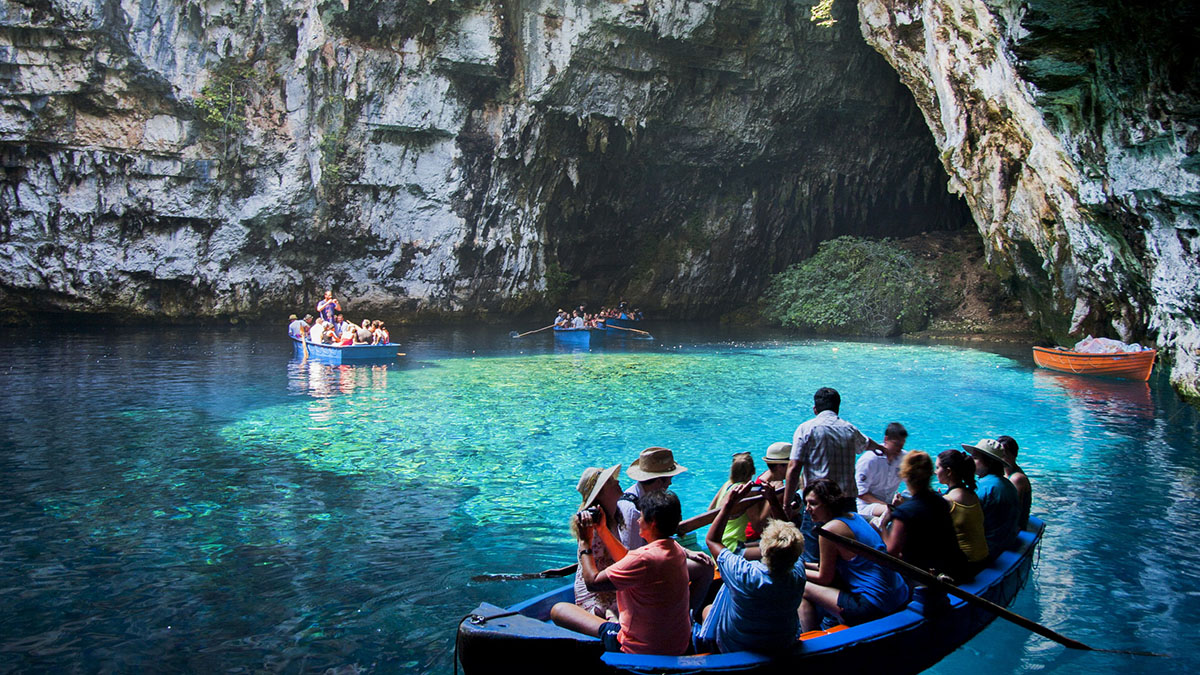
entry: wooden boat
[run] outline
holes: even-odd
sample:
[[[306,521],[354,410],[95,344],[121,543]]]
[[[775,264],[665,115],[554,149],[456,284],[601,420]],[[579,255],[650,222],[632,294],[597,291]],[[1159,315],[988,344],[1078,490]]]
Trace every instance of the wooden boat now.
[[[1041,367],[1061,372],[1106,377],[1111,377],[1142,381],[1149,379],[1157,352],[1153,349],[1137,352],[1124,352],[1096,354],[1079,352],[1058,348],[1033,347],[1034,362]]]
[[[555,339],[557,343],[571,346],[584,347],[589,347],[594,339],[598,341],[605,335],[605,330],[581,328],[579,329],[555,327],[553,330]]]
[[[305,342],[294,336],[289,336],[293,342],[296,358],[303,358],[305,347],[307,347],[308,357],[337,365],[348,363],[379,363],[397,358],[399,346],[395,344],[373,345],[360,345],[342,346]]]
[[[498,663],[521,664],[531,672],[567,670],[573,675],[585,673],[645,673],[750,671],[758,673],[859,672],[917,673],[930,667],[972,638],[993,621],[996,615],[956,598],[925,601],[924,589],[919,587],[910,603],[897,613],[853,627],[842,626],[804,634],[789,651],[774,657],[748,652],[673,657],[602,652],[601,641],[555,626],[547,621],[553,604],[573,601],[573,586],[568,585],[505,609],[484,602],[458,625],[457,653],[466,673],[493,673]],[[1007,551],[962,589],[1003,606],[1009,606],[1030,576],[1033,557],[1044,532],[1044,523],[1032,517],[1014,550]]]

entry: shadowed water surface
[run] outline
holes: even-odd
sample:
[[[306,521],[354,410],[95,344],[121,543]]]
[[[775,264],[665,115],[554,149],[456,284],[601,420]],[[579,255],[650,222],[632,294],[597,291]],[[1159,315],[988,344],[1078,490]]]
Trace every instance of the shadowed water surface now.
[[[1155,660],[1073,653],[1007,625],[996,624],[934,669],[938,672],[1186,671],[1200,654],[1192,634],[1200,621],[1197,414],[1177,401],[1161,379],[1148,386],[1035,371],[1025,348],[1000,354],[952,346],[793,340],[762,333],[734,334],[704,327],[667,324],[653,341],[627,341],[588,351],[557,350],[548,334],[512,340],[500,329],[406,329],[396,334],[408,356],[393,365],[337,367],[294,359],[288,341],[272,330],[64,332],[31,345],[9,336],[0,350],[6,396],[0,402],[0,604],[0,671],[320,671],[334,667],[383,672],[444,672],[450,668],[455,622],[481,600],[506,605],[559,582],[471,583],[475,573],[534,571],[570,562],[572,549],[563,524],[579,502],[573,486],[584,466],[629,463],[646,445],[670,446],[689,471],[674,483],[688,513],[700,512],[725,478],[732,451],[762,451],[809,416],[812,391],[827,384],[843,392],[843,415],[877,438],[888,421],[902,421],[910,431],[909,447],[934,451],[1005,432],[1017,438],[1035,489],[1034,510],[1049,526],[1033,581],[1014,609],[1093,645],[1172,652],[1175,658]]]

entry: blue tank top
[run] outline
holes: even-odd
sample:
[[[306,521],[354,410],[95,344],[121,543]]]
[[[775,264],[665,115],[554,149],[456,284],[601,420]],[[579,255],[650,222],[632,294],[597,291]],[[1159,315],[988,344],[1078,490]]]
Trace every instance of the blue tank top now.
[[[836,573],[848,586],[850,592],[861,595],[863,599],[885,612],[895,611],[905,604],[908,598],[908,588],[903,579],[899,574],[872,561],[860,554],[849,560],[844,560],[839,556],[836,562]],[[857,514],[835,518],[849,527],[856,540],[883,552],[887,550],[878,532]]]

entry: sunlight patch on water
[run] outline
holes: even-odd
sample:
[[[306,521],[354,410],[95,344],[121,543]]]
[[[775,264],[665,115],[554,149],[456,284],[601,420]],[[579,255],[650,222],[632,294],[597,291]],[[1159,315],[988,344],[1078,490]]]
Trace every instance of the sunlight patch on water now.
[[[844,393],[842,414],[877,439],[888,422],[899,419],[910,429],[910,446],[935,451],[1005,432],[1020,437],[1027,424],[1036,424],[1028,370],[999,355],[957,348],[860,343],[813,342],[782,346],[736,347],[721,345],[662,353],[600,353],[436,360],[409,369],[353,374],[351,393],[332,397],[325,393],[349,388],[329,384],[329,372],[317,372],[316,397],[254,411],[219,432],[228,443],[253,454],[256,448],[283,449],[318,470],[357,476],[367,483],[470,485],[480,490],[465,509],[479,524],[528,521],[531,513],[541,517],[540,525],[556,528],[569,514],[575,480],[585,466],[621,463],[626,468],[642,448],[657,444],[671,448],[690,473],[676,482],[687,512],[702,510],[728,471],[728,458],[736,450],[760,451],[775,440],[789,440],[796,425],[811,415],[811,393],[821,386],[834,386]],[[1034,390],[1042,407],[1057,408],[1066,404],[1061,394]],[[1070,432],[1053,437],[1054,444],[1070,445]],[[314,378],[314,370],[298,370],[298,378]]]

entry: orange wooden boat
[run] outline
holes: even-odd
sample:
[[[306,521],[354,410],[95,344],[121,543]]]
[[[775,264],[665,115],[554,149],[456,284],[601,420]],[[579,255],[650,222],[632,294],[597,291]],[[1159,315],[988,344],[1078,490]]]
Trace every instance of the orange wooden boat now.
[[[1095,376],[1120,378],[1145,382],[1149,379],[1157,352],[1153,349],[1137,352],[1126,352],[1095,354],[1072,351],[1060,348],[1033,347],[1034,361],[1038,366],[1061,372]]]

